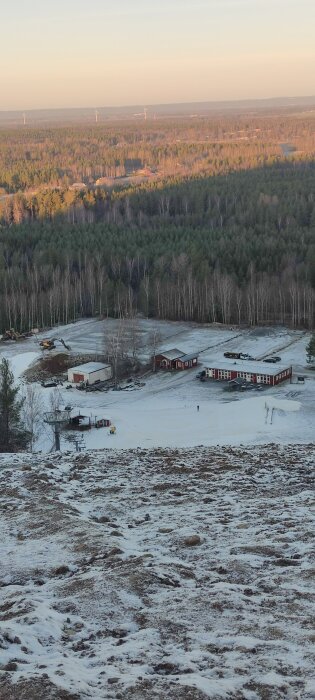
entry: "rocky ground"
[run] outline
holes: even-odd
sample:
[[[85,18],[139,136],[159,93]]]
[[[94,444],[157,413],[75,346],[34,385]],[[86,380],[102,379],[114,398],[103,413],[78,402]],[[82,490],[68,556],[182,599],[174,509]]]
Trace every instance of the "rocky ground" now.
[[[272,445],[249,448],[198,448],[187,450],[106,450],[82,454],[1,456],[0,461],[1,492],[0,497],[1,566],[0,575],[0,700],[72,700],[116,698],[122,700],[281,700],[310,700],[315,697],[314,684],[314,520],[315,510],[314,481],[315,445],[282,446]]]

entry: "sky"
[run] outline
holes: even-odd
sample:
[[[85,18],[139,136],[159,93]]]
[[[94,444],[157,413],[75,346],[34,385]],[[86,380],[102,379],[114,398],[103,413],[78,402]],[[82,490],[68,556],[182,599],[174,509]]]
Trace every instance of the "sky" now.
[[[315,0],[92,0],[2,0],[0,16],[1,39],[0,44],[0,110],[75,107],[99,107],[129,105],[147,105],[165,103],[315,95]]]

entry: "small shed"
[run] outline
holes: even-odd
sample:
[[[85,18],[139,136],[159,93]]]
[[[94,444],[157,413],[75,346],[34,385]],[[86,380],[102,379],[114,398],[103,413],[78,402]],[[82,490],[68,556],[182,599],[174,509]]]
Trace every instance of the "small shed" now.
[[[95,420],[95,427],[97,428],[108,427],[112,424],[111,423],[110,419],[96,417]]]
[[[111,365],[98,362],[90,362],[68,369],[68,382],[78,384],[84,382],[91,385],[98,381],[106,381],[112,377],[112,370]]]
[[[81,431],[90,430],[92,426],[90,417],[84,415],[78,414],[74,411],[72,411],[71,414],[69,421],[69,428]]]

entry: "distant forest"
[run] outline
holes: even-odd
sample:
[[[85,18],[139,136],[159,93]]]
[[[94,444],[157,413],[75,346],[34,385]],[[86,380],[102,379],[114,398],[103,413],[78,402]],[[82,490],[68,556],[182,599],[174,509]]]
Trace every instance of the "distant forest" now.
[[[99,315],[131,316],[138,312],[152,317],[232,324],[282,323],[313,328],[315,304],[315,118],[312,114],[285,114],[150,121],[139,123],[120,123],[91,127],[0,130],[0,327],[21,330],[69,322],[82,316]]]

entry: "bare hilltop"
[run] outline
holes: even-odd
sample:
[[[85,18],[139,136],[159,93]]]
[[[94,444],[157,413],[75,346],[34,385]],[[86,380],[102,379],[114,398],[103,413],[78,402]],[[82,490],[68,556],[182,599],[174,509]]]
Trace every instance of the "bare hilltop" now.
[[[314,575],[313,541],[314,531],[314,444],[280,446],[273,444],[250,447],[198,447],[193,449],[109,450],[43,455],[1,455],[1,513],[0,700],[97,700],[115,698],[123,700],[244,700],[310,700],[315,697],[312,682],[314,663],[313,587]]]

